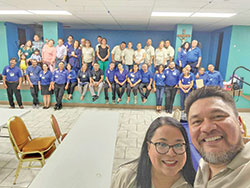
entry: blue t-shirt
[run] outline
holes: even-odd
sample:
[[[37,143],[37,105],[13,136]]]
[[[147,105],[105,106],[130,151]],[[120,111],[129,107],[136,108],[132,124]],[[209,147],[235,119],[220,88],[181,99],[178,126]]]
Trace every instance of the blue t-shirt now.
[[[209,86],[220,86],[222,89],[223,85],[223,79],[219,71],[214,70],[214,71],[213,73],[209,71],[208,70],[207,81],[206,85]]]
[[[207,72],[204,72],[204,74],[202,76],[198,71],[197,75],[199,75],[199,78],[197,79],[202,79],[203,81],[204,86],[206,86],[207,82],[208,75]]]
[[[31,64],[30,66],[28,66],[26,70],[26,74],[29,76],[30,80],[33,85],[38,85],[39,78],[39,74],[41,70],[42,70],[40,66],[33,67]]]
[[[90,82],[90,78],[91,74],[90,71],[86,70],[88,71],[83,72],[80,70],[79,69],[77,76],[80,80],[80,84],[79,82],[80,85],[85,85],[85,84]]]
[[[128,73],[128,71],[124,69],[123,68],[123,72],[121,74],[119,70],[118,69],[115,73],[115,75],[117,79],[120,83],[124,82],[124,80],[126,80]]]
[[[142,77],[140,72],[139,69],[136,73],[132,72],[129,72],[128,77],[133,85],[135,83],[140,80],[141,80],[141,76]]]
[[[150,80],[153,79],[153,75],[151,71],[147,70],[149,71],[145,72],[142,70],[141,71],[141,77],[142,75],[141,82],[145,84],[151,83],[150,82]]]
[[[165,76],[166,74],[165,84],[169,86],[173,86],[178,85],[180,73],[177,69],[171,70],[168,68],[166,69],[165,70]]]
[[[158,72],[160,73],[155,73],[154,77],[155,85],[158,86],[165,86],[165,84],[166,76],[164,72],[162,73]]]
[[[180,80],[183,85],[190,85],[192,81],[194,81],[193,77],[192,77],[190,74],[188,78],[185,78],[183,75],[180,79]],[[183,92],[183,91],[180,87],[180,91]],[[188,91],[191,92],[191,89]]]
[[[6,76],[6,81],[13,82],[14,82],[18,81],[21,76],[22,78],[22,73],[19,67],[15,66],[12,68],[11,69],[10,65],[6,66],[5,66],[3,70],[2,75]]]
[[[111,83],[115,82],[114,81],[115,72],[116,72],[114,68],[112,71],[108,68],[109,69],[106,69],[105,73],[105,77],[108,78],[109,82]]]
[[[50,85],[50,83],[52,80],[52,73],[49,71],[48,70],[45,74],[44,71],[40,71],[39,78],[40,84],[43,85]]]
[[[181,48],[181,51],[177,53],[176,65],[180,66],[179,65],[179,61],[181,61],[182,67],[185,67],[187,63],[187,53],[188,53],[185,49]]]
[[[73,43],[71,44],[70,44],[67,42],[65,42],[64,45],[68,50],[70,47],[73,47]]]
[[[67,77],[70,76],[70,78],[68,78],[68,83],[72,83],[77,82],[77,76],[75,71],[73,70],[72,69],[69,73],[67,70]]]
[[[66,84],[68,80],[67,76],[68,74],[68,70],[67,72],[64,68],[61,72],[59,69],[57,69],[53,72],[52,81],[55,82],[57,84]]]
[[[199,47],[197,47],[193,49],[191,48],[189,49],[187,55],[187,62],[198,62],[198,58],[201,57],[201,51]]]

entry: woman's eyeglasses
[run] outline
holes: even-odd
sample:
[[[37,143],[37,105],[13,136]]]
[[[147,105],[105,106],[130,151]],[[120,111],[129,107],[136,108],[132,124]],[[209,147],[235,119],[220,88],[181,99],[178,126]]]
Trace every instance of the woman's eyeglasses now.
[[[180,143],[173,145],[169,145],[163,142],[157,142],[153,143],[152,141],[149,141],[149,143],[154,145],[156,150],[159,154],[165,154],[169,152],[170,148],[172,148],[175,154],[180,155],[184,154],[186,151],[186,143]]]

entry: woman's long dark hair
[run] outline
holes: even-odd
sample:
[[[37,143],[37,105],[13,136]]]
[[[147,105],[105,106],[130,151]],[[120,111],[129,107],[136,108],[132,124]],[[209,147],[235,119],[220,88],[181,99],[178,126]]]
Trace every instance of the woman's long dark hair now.
[[[152,187],[151,176],[151,169],[152,165],[150,159],[148,155],[148,141],[152,141],[151,140],[156,130],[160,127],[165,125],[170,126],[172,126],[178,128],[181,132],[184,138],[187,147],[186,150],[187,159],[185,164],[181,172],[184,178],[189,184],[193,185],[196,173],[193,167],[191,156],[190,148],[187,134],[184,127],[182,126],[180,122],[179,122],[173,118],[169,117],[159,117],[153,121],[147,131],[142,147],[138,165],[137,170],[136,183],[137,181],[137,188],[150,188]]]
[[[189,45],[188,49],[186,50],[188,51],[190,47],[190,43],[189,42],[185,42],[181,45],[181,48],[185,49],[185,45],[188,43]]]

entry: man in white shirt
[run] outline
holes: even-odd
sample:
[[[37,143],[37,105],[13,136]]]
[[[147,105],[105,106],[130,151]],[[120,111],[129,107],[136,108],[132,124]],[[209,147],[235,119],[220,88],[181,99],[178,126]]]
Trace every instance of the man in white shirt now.
[[[148,69],[152,72],[154,72],[153,60],[155,53],[154,47],[152,45],[152,40],[149,38],[146,43],[146,47],[145,45],[144,49],[146,53],[146,56],[144,62],[148,65]]]
[[[64,45],[64,40],[61,38],[59,38],[58,41],[58,45],[56,47],[56,67],[58,67],[58,65],[61,61],[65,62],[67,55],[67,49]]]
[[[112,60],[112,62],[115,62],[115,68],[117,68],[117,65],[120,63],[122,63],[122,58],[123,50],[124,50],[126,46],[126,42],[122,41],[120,45],[116,45],[111,52]]]
[[[165,47],[167,54],[167,64],[168,66],[169,62],[172,62],[174,58],[174,53],[175,53],[174,49],[171,45],[170,41],[168,40],[166,40],[165,43]]]

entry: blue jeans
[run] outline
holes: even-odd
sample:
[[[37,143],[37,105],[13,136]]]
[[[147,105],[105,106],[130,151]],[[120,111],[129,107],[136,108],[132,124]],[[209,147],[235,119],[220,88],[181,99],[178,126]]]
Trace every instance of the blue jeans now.
[[[165,87],[163,86],[156,86],[156,106],[162,106],[162,104],[164,92]]]
[[[181,110],[184,110],[185,108],[184,103],[185,105],[185,101],[187,97],[189,94],[190,93],[184,93],[180,88],[180,100],[181,106]]]
[[[124,69],[128,71],[129,72],[132,68],[133,70],[133,65],[124,65]]]

